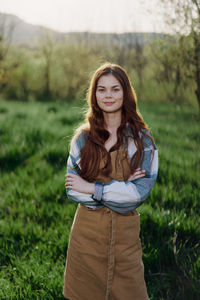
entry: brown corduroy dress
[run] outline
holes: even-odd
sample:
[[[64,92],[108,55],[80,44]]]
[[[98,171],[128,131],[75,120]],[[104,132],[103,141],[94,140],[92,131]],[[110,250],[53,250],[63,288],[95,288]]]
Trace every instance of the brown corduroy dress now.
[[[68,247],[65,271],[64,276],[64,284],[63,293],[64,297],[70,300],[148,300],[146,285],[144,279],[144,268],[142,260],[142,250],[139,236],[140,230],[140,215],[135,209],[126,214],[117,213],[106,207],[98,209],[88,208],[82,204],[78,204],[71,229]],[[97,179],[105,183],[113,179],[120,181],[127,180],[130,174],[130,169],[127,155],[122,148],[109,153],[111,154],[112,172],[107,178],[100,173]],[[102,160],[101,167],[105,164]]]

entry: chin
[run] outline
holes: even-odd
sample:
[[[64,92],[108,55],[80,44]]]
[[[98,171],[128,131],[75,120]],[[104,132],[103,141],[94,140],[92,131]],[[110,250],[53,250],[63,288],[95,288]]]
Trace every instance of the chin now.
[[[115,113],[121,111],[122,111],[122,107],[118,107],[120,108],[101,108],[103,112],[108,113]]]

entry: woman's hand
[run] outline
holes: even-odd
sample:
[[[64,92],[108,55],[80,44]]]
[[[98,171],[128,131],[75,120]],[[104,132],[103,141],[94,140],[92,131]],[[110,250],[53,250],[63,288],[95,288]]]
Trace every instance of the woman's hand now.
[[[79,192],[83,193],[94,194],[94,188],[95,184],[94,183],[90,183],[78,175],[72,174],[68,174],[64,176],[66,177],[65,181],[65,187],[76,191]]]
[[[145,170],[141,170],[141,168],[137,168],[133,174],[129,176],[128,181],[134,180],[145,176]]]

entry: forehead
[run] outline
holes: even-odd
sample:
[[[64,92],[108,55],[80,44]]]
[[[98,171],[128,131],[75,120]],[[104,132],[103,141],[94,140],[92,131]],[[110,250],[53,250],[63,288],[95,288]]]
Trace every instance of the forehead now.
[[[117,78],[111,74],[107,74],[109,75],[104,75],[100,77],[97,83],[97,86],[104,86],[106,87],[111,86],[118,85],[122,86],[121,85]]]

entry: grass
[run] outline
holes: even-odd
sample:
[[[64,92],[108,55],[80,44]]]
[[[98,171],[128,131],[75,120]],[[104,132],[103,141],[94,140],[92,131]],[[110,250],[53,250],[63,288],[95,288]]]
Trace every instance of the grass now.
[[[0,299],[64,299],[62,295],[63,277],[67,247],[70,230],[77,204],[68,200],[65,193],[64,182],[68,152],[68,144],[74,128],[82,121],[82,113],[81,104],[77,102],[59,103],[29,103],[0,101],[0,260]],[[141,113],[152,130],[159,152],[159,172],[157,182],[153,189],[149,198],[139,209],[141,216],[141,236],[143,247],[143,259],[145,267],[145,276],[149,295],[151,300],[196,299],[200,297],[199,283],[200,263],[200,218],[200,153],[199,149],[200,141],[199,119],[193,107],[185,105],[178,105],[171,103],[140,103]]]

